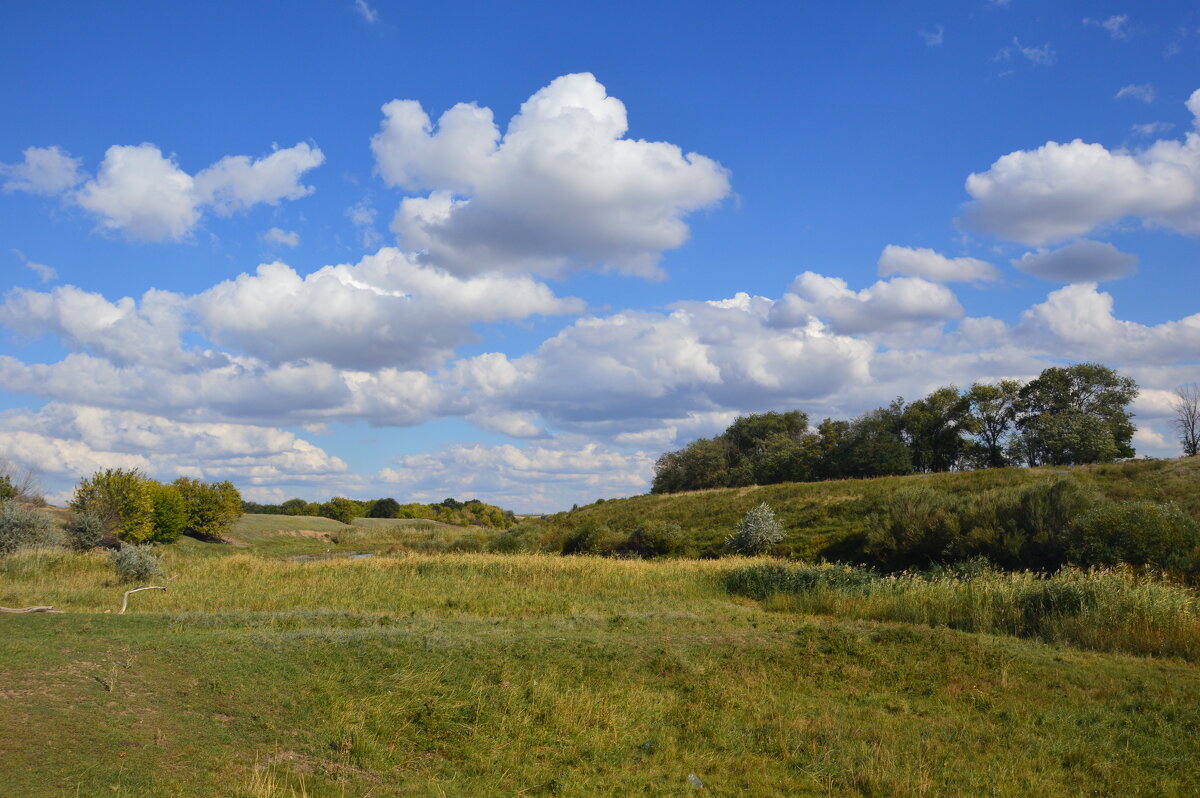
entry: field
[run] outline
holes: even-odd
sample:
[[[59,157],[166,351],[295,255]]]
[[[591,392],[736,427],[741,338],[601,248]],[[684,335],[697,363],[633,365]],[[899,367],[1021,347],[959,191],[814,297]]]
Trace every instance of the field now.
[[[1195,763],[1200,751],[1200,612],[1196,591],[1123,572],[1069,574],[1051,581],[994,572],[864,578],[854,570],[739,558],[650,560],[472,553],[497,533],[425,522],[361,520],[352,527],[316,517],[245,516],[224,545],[187,539],[164,549],[167,590],[133,593],[128,614],[118,615],[123,590],[103,554],[40,549],[0,558],[0,606],[53,604],[64,614],[0,615],[0,794],[28,796],[275,796],[688,795],[1196,795]]]

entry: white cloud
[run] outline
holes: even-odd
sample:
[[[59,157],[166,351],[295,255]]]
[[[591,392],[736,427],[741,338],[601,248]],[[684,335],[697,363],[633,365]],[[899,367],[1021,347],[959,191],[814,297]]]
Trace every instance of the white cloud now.
[[[223,282],[192,299],[190,303],[211,340],[230,346],[272,363],[314,358],[343,368],[373,370],[387,366],[432,368],[446,359],[456,346],[474,339],[471,324],[579,312],[585,308],[579,300],[557,298],[547,286],[528,277],[487,274],[463,278],[415,262],[412,256],[389,247],[352,265],[327,266],[303,278],[283,263],[263,264],[254,275],[243,274],[233,280]]]
[[[929,28],[922,28],[918,33],[928,47],[934,47],[941,46],[944,42],[944,35],[945,31],[944,26],[939,24]]]
[[[1156,97],[1156,91],[1152,84],[1147,83],[1145,84],[1131,84],[1122,87],[1115,95],[1116,99],[1123,99],[1128,98],[1138,100],[1148,104],[1153,103]]]
[[[1165,134],[1175,127],[1172,123],[1158,121],[1154,122],[1137,124],[1132,125],[1131,129],[1134,134],[1144,137],[1151,137],[1156,135]]]
[[[643,493],[653,472],[654,456],[642,452],[626,453],[604,448],[593,442],[562,442],[551,445],[513,446],[455,445],[438,452],[403,457],[396,459],[396,466],[382,470],[378,476],[379,482],[402,489],[411,501],[437,501],[449,494],[464,498],[479,498],[524,512],[537,512],[561,509],[579,500],[580,495],[603,498]]]
[[[74,187],[83,179],[79,171],[81,160],[73,158],[56,146],[46,148],[32,147],[25,149],[23,162],[16,164],[0,164],[0,176],[4,176],[3,191],[20,191],[47,196],[58,195]]]
[[[260,203],[274,205],[284,199],[293,200],[306,196],[314,191],[313,187],[301,185],[300,179],[304,173],[322,164],[325,156],[318,148],[302,142],[290,148],[277,149],[268,156],[254,160],[244,155],[226,157],[195,175],[195,187],[199,203],[211,206],[219,215],[228,215]]]
[[[525,101],[502,137],[489,109],[459,103],[440,117],[436,130],[418,102],[396,100],[385,105],[381,131],[371,140],[379,172],[388,184],[428,195],[405,198],[391,226],[407,249],[420,250],[425,261],[460,274],[492,270],[560,274],[571,269],[604,268],[651,277],[661,276],[658,262],[663,252],[683,245],[689,232],[683,216],[720,200],[729,193],[728,174],[717,162],[668,143],[628,139],[625,106],[587,73],[560,77]]]
[[[961,282],[992,281],[998,278],[998,271],[988,262],[969,257],[949,258],[927,248],[911,248],[894,245],[886,245],[878,260],[879,276],[887,277],[896,274],[913,277],[917,277],[936,282]]]
[[[299,245],[300,241],[300,237],[298,233],[294,231],[287,231],[277,227],[272,227],[260,236],[266,243],[276,244],[293,248]]]
[[[373,8],[364,0],[354,0],[354,7],[356,11],[365,22],[369,24],[375,24],[379,22],[380,18],[378,12]]]
[[[1188,132],[1183,141],[1159,140],[1140,152],[1111,151],[1099,144],[1089,144],[1077,139],[1067,144],[1049,142],[1036,150],[1013,152],[998,159],[987,172],[970,174],[965,189],[974,200],[966,204],[964,220],[970,227],[1031,245],[1044,245],[1084,235],[1099,226],[1128,217],[1139,218],[1146,226],[1162,226],[1187,234],[1200,234],[1200,133]],[[1189,111],[1200,117],[1200,89],[1188,101]]]
[[[1021,258],[1010,261],[1014,266],[1024,272],[1048,280],[1072,283],[1114,280],[1129,276],[1136,272],[1138,256],[1122,252],[1110,243],[1081,239],[1056,250],[1039,249],[1035,252],[1025,253]]]
[[[29,269],[36,274],[41,282],[46,283],[57,279],[57,272],[53,267],[43,264],[35,262],[27,258],[20,250],[13,248],[11,251],[17,255],[20,259],[25,267]]]
[[[772,311],[772,322],[780,326],[792,326],[804,323],[806,318],[815,316],[827,322],[835,332],[848,334],[894,331],[936,324],[961,317],[964,311],[952,292],[944,286],[916,277],[899,277],[889,280],[882,280],[859,292],[851,291],[844,280],[806,271],[794,280],[788,292]]]
[[[1110,364],[1150,364],[1195,363],[1200,355],[1200,312],[1179,320],[1151,326],[1116,319],[1113,313],[1113,299],[1110,294],[1098,291],[1094,283],[1081,283],[1064,287],[1049,294],[1045,302],[1034,306],[1023,313],[1017,331],[1025,343],[1060,357],[1076,357],[1082,360],[1095,360]]]
[[[180,336],[184,328],[183,296],[151,288],[138,303],[128,296],[113,303],[98,294],[83,291],[73,286],[61,286],[48,293],[19,288],[9,290],[0,309],[0,323],[25,336],[54,335],[72,349],[93,352],[121,366],[137,363],[172,368],[191,368],[207,358],[203,355],[183,352]]]
[[[374,227],[377,214],[376,209],[370,205],[369,201],[365,198],[358,203],[346,209],[346,215],[354,226],[359,228],[363,248],[368,249],[376,247],[382,242],[383,238]]]
[[[322,163],[324,157],[320,150],[304,142],[253,161],[247,156],[228,156],[192,177],[151,143],[132,146],[115,145],[108,149],[97,176],[74,194],[75,202],[101,217],[102,228],[121,232],[129,239],[151,241],[177,241],[185,238],[198,226],[203,208],[211,207],[222,216],[262,203],[275,204],[284,199],[296,199],[311,193],[312,188],[299,184],[300,175]]]
[[[1128,27],[1129,17],[1123,13],[1116,15],[1112,15],[1104,19],[1083,18],[1083,24],[1098,27],[1107,31],[1112,39],[1119,40],[1127,39],[1130,34]]]
[[[1047,66],[1053,64],[1056,59],[1056,55],[1049,41],[1040,46],[1023,46],[1015,36],[1012,43],[1017,51],[1029,61],[1033,64]]]
[[[139,468],[161,479],[171,479],[183,475],[207,479],[232,479],[239,487],[335,476],[348,471],[346,463],[287,431],[258,425],[184,422],[142,413],[110,410],[73,404],[51,403],[38,410],[12,410],[0,412],[0,429],[4,437],[3,454],[43,474],[73,480],[107,467]]]

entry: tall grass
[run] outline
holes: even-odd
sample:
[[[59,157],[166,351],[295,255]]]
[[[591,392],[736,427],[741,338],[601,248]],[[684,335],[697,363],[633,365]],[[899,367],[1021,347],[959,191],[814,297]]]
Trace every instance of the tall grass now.
[[[1011,573],[978,566],[971,569],[885,575],[845,566],[760,564],[733,569],[722,577],[728,592],[761,600],[771,609],[947,627],[965,631],[1013,635],[1101,650],[1200,660],[1200,597],[1193,589],[1124,568],[1083,570],[1068,568],[1049,576],[1029,572]]]

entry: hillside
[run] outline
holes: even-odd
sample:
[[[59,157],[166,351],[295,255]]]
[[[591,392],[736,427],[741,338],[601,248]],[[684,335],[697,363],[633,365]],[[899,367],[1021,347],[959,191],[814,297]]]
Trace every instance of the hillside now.
[[[1120,463],[1075,467],[1013,468],[853,480],[783,484],[637,496],[625,499],[606,500],[541,519],[538,532],[544,537],[564,537],[592,523],[626,533],[648,522],[679,524],[692,554],[714,553],[748,510],[764,501],[770,505],[786,531],[786,539],[773,553],[811,559],[853,559],[867,517],[891,495],[903,489],[921,486],[956,497],[1012,489],[1073,475],[1086,485],[1094,486],[1104,497],[1117,500],[1142,499],[1157,502],[1172,501],[1194,516],[1200,517],[1200,457],[1166,460],[1137,460]]]

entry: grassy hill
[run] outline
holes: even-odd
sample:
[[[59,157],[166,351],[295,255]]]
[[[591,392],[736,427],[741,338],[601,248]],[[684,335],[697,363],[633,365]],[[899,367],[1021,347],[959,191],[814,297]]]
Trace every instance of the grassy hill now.
[[[809,483],[790,483],[654,495],[602,501],[541,519],[539,530],[544,537],[564,537],[589,524],[602,525],[616,531],[628,532],[649,521],[680,524],[693,552],[715,552],[747,511],[762,502],[768,502],[786,531],[786,539],[774,553],[812,559],[853,554],[855,538],[863,533],[866,519],[890,494],[919,485],[953,496],[970,496],[1052,481],[1071,474],[1108,498],[1119,500],[1142,499],[1158,502],[1172,501],[1200,519],[1200,457],[1169,460],[1140,460],[1121,463],[1065,468],[1016,468]]]

